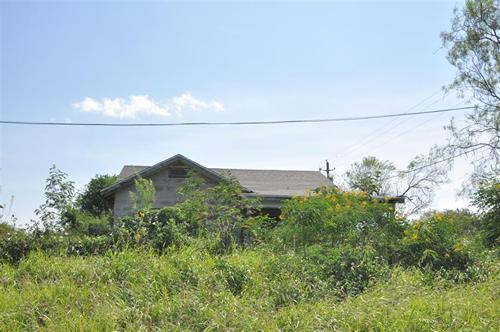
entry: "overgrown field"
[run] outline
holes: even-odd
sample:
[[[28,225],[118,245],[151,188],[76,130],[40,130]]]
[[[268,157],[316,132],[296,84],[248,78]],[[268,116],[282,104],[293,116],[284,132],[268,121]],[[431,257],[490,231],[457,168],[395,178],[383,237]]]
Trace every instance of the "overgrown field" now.
[[[363,192],[347,192],[332,188],[322,188],[308,196],[293,198],[284,204],[280,219],[273,219],[259,213],[258,202],[241,198],[239,185],[233,181],[204,189],[193,179],[181,190],[186,199],[172,207],[153,209],[151,203],[154,191],[151,183],[144,180],[145,194],[137,199],[142,202],[132,215],[114,220],[104,211],[95,215],[76,207],[69,207],[48,219],[44,226],[22,230],[0,223],[0,330],[95,331],[209,330],[236,331],[316,330],[361,331],[500,331],[500,312],[499,207],[500,186],[496,185],[485,194],[487,208],[480,214],[462,210],[425,213],[419,220],[410,220],[396,213],[390,205]]]
[[[265,249],[239,250],[227,255],[213,255],[194,245],[180,250],[170,250],[159,256],[152,251],[129,250],[97,256],[78,257],[48,256],[42,253],[34,253],[22,260],[18,266],[3,264],[0,270],[0,331],[34,330],[56,330],[63,331],[86,330],[317,330],[463,331],[500,331],[499,277],[496,271],[482,281],[463,283],[454,282],[410,268],[394,267],[361,295],[342,298],[332,292],[328,279],[310,263],[293,254],[277,255]]]

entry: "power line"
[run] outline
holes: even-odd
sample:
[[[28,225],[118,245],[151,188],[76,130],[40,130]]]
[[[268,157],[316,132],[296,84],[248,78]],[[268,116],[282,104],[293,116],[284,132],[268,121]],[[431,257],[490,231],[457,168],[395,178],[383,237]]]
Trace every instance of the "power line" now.
[[[449,161],[456,158],[470,153],[475,152],[478,150],[485,148],[484,146],[480,146],[469,150],[467,150],[461,153],[452,155],[452,156],[439,160],[436,161],[429,164],[425,165],[419,167],[404,171],[399,171],[400,175],[396,175],[389,178],[394,178],[399,176],[403,174],[408,174],[412,172],[427,168],[443,162]]]
[[[418,128],[419,128],[431,122],[437,120],[441,115],[442,117],[442,113],[437,115],[436,115],[419,123],[408,129],[404,130],[400,133],[396,133],[396,135],[392,135],[387,139],[384,140],[378,144],[370,147],[364,151],[355,155],[356,156],[362,156],[367,154],[368,152],[371,153],[387,145],[387,143],[394,142],[399,138],[405,135],[410,133]],[[343,166],[348,163],[345,163],[341,165]]]
[[[352,154],[356,151],[364,147],[366,143],[370,144],[372,142],[368,141],[373,137],[379,137],[386,133],[391,132],[399,126],[412,118],[411,116],[395,122],[395,119],[391,120],[388,124],[381,127],[377,129],[364,138],[359,141],[355,144],[350,146],[346,149],[348,152],[341,156],[344,158]],[[431,100],[437,95],[442,92],[442,89],[438,89],[433,93],[419,102],[415,105],[411,107],[406,111],[414,110],[419,108],[422,109],[427,109],[439,102],[443,100],[447,93],[440,97],[436,100],[432,101],[430,104],[424,105],[426,102]],[[349,163],[347,161],[343,163],[340,165],[342,166]],[[379,131],[385,129],[382,133]],[[460,104],[452,106],[456,107]]]
[[[56,122],[42,122],[28,121],[6,120],[0,120],[0,124],[13,125],[30,125],[53,126],[89,126],[112,127],[149,127],[172,126],[207,126],[230,125],[263,125],[282,124],[305,123],[341,122],[348,121],[355,121],[375,119],[399,117],[429,114],[449,112],[469,109],[473,109],[476,107],[472,106],[470,107],[450,108],[426,111],[389,114],[385,114],[369,116],[346,117],[336,118],[308,119],[283,120],[265,121],[250,121],[228,122],[190,122],[168,123],[78,123]]]

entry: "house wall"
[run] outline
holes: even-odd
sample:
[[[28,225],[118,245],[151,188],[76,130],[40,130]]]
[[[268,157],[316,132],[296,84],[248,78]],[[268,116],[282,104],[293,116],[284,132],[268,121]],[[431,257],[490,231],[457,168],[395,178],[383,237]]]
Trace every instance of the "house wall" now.
[[[163,169],[150,177],[154,185],[156,193],[154,207],[157,208],[161,208],[174,205],[181,200],[181,196],[177,193],[177,189],[184,183],[185,178],[174,178],[168,177],[171,171],[168,169]],[[130,198],[130,192],[136,192],[134,184],[132,182],[131,184],[123,187],[117,190],[114,195],[114,202],[113,213],[114,217],[119,217],[133,214],[132,204]],[[211,186],[215,185],[214,180],[205,179],[207,186]]]

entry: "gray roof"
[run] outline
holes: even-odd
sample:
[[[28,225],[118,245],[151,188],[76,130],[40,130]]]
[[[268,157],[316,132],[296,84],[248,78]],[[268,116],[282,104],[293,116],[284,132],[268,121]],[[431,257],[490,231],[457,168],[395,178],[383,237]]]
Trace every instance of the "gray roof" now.
[[[228,173],[235,177],[240,183],[244,187],[260,195],[284,195],[288,196],[295,195],[302,195],[308,190],[312,190],[322,186],[331,186],[333,183],[318,171],[290,170],[266,170],[244,169],[229,169],[209,168],[219,174]]]
[[[117,175],[117,180],[119,181],[126,178],[130,176],[138,173],[149,167],[150,166],[144,166],[128,165],[124,165],[122,169],[118,176]]]
[[[101,190],[101,193],[107,196],[111,194],[117,189],[132,182],[136,176],[143,176],[148,177],[163,168],[176,162],[181,162],[200,172],[209,178],[217,181],[221,179],[223,174],[228,173],[236,178],[242,187],[242,191],[246,196],[251,197],[257,196],[270,200],[277,199],[282,200],[294,195],[303,195],[309,190],[313,190],[322,186],[333,186],[332,182],[326,178],[323,174],[318,171],[296,170],[268,170],[246,169],[207,168],[179,154],[151,166],[143,166],[127,165],[123,167],[118,177],[117,182]],[[401,196],[389,197],[389,203],[404,203],[405,198]],[[387,197],[376,197],[377,199],[386,200]]]
[[[325,176],[318,171],[296,170],[268,170],[246,169],[207,168],[207,169],[220,175],[229,174],[235,177],[243,187],[259,195],[282,196],[302,195],[308,190],[312,190],[322,186],[331,186],[332,182],[328,180]],[[147,169],[150,166],[145,166],[125,165],[118,176],[118,182],[119,182]]]

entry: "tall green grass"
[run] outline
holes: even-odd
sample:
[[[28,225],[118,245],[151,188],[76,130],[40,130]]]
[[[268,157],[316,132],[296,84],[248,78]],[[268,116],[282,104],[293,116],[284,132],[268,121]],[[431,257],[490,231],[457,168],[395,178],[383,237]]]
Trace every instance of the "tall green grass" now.
[[[95,330],[99,331],[118,330],[148,331],[153,330],[238,330],[265,330],[412,331],[500,331],[499,276],[494,272],[484,282],[456,284],[447,281],[431,280],[419,270],[394,268],[389,275],[358,296],[341,299],[334,293],[328,279],[323,278],[315,265],[305,259],[289,254],[277,254],[264,249],[243,250],[222,256],[213,255],[194,246],[168,251],[159,256],[152,252],[127,250],[103,255],[82,257],[48,256],[42,253],[35,253],[24,259],[17,266],[6,264],[0,265],[0,331],[38,330],[57,331]]]

